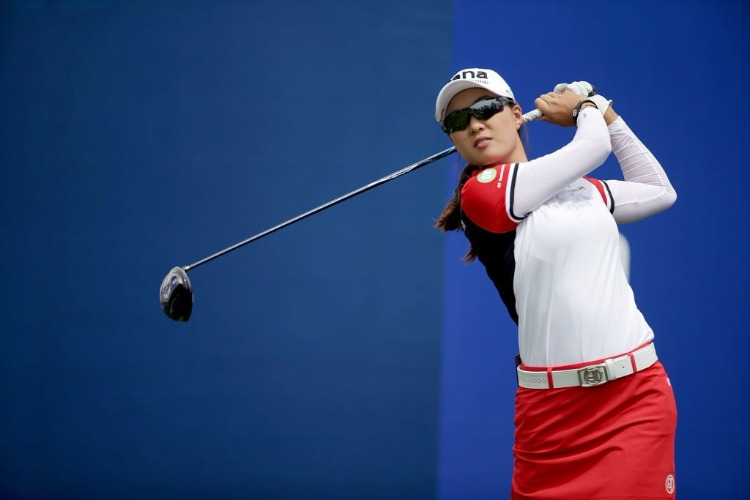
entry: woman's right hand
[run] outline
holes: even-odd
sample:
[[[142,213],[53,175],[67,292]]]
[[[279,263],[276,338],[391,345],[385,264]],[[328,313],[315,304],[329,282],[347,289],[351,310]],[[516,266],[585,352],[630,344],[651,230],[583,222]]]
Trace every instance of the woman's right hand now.
[[[575,126],[576,124],[573,115],[573,111],[580,101],[587,98],[565,89],[562,93],[550,92],[542,95],[534,101],[537,110],[538,109],[543,113],[539,120],[544,121],[562,126]]]

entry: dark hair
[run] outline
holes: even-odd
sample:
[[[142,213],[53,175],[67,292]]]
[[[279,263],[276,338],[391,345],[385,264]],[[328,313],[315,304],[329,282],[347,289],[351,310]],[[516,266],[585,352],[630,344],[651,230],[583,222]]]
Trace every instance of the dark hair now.
[[[438,219],[436,220],[435,227],[439,229],[444,233],[462,228],[461,223],[461,191],[467,180],[471,178],[472,173],[481,168],[468,163],[463,169],[459,177],[458,183],[454,191],[452,196],[444,208]],[[467,253],[462,259],[468,263],[473,261],[476,257],[474,249],[470,247]]]
[[[483,168],[468,163],[463,169],[459,177],[457,185],[450,199],[436,221],[435,227],[439,229],[444,233],[455,230],[462,229],[461,218],[461,192],[464,185],[471,177],[474,172]],[[528,148],[528,130],[524,123],[518,131],[520,137],[525,148]],[[464,262],[469,263],[475,260],[477,256],[475,251],[471,246],[462,259]]]

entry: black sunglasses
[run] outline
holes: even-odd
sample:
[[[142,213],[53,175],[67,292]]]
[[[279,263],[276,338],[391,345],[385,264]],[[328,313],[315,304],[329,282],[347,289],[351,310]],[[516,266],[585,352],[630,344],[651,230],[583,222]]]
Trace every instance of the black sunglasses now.
[[[504,97],[485,97],[468,107],[453,111],[442,121],[442,130],[449,134],[458,131],[466,129],[469,124],[471,116],[481,120],[486,120],[503,110],[506,103],[515,104],[514,100]]]

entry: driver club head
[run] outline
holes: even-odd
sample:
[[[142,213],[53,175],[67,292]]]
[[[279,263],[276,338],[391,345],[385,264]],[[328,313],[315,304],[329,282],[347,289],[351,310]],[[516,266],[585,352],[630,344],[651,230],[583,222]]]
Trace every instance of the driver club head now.
[[[186,271],[181,267],[174,267],[165,277],[162,282],[160,290],[160,303],[163,310],[170,319],[180,322],[187,322],[191,315],[193,304],[193,297],[191,284]]]

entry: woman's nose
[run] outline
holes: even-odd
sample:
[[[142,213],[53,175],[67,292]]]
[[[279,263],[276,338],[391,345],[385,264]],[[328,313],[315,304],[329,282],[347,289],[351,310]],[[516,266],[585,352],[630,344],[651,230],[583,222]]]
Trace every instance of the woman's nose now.
[[[483,121],[480,120],[472,115],[470,115],[469,118],[469,122],[468,126],[470,130],[471,131],[475,132],[484,130],[485,127]]]

